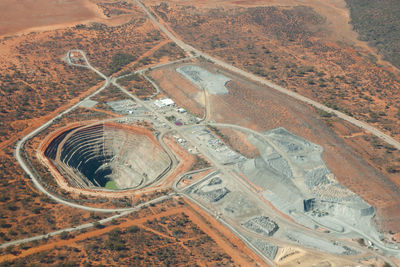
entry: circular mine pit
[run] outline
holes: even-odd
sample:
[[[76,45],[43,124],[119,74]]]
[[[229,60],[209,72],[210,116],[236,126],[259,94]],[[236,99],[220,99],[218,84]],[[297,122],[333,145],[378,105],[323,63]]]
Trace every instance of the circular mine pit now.
[[[130,126],[114,123],[102,123],[91,125],[68,127],[50,137],[45,147],[44,154],[48,161],[50,162],[72,187],[88,189],[109,189],[113,190],[124,189],[135,189],[142,188],[149,185],[156,180],[167,170],[170,165],[170,160],[168,156],[158,143],[153,134],[148,130],[144,128],[136,126]]]

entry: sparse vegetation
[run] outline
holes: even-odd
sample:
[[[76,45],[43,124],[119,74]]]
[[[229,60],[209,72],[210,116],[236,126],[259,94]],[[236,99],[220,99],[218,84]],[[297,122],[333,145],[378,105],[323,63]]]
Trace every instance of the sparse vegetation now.
[[[109,75],[110,75],[121,70],[122,68],[123,67],[136,59],[136,57],[128,53],[117,52],[117,53],[113,55],[112,60],[112,61],[109,66],[108,76]]]
[[[193,222],[192,218],[204,220],[184,205],[177,207],[175,201],[171,200],[153,207],[157,214],[149,213],[148,209],[143,209],[123,219],[117,219],[118,224],[123,221],[140,219],[150,216],[154,218],[142,224],[130,226],[126,228],[104,225],[112,229],[104,228],[105,233],[92,236],[88,233],[84,234],[85,238],[78,240],[71,239],[71,245],[56,246],[50,250],[43,250],[15,260],[3,262],[1,266],[21,266],[46,265],[79,266],[82,262],[93,266],[105,261],[109,265],[143,266],[148,265],[154,266],[183,264],[188,265],[195,261],[215,265],[234,265],[231,257],[225,253],[209,235],[203,231]],[[7,248],[7,253],[17,254],[24,250],[29,249],[30,243],[25,246]],[[165,214],[165,208],[176,209],[174,214]],[[63,234],[61,240],[69,238],[67,233]],[[179,238],[186,239],[182,243]],[[239,249],[237,253],[243,253]],[[186,252],[190,249],[190,253]]]
[[[394,174],[395,173],[400,172],[400,167],[395,166],[391,165],[392,166],[388,166],[386,169],[387,172],[390,173]]]
[[[211,166],[209,162],[202,157],[201,157],[197,155],[195,155],[196,158],[194,163],[191,167],[191,170],[194,170],[206,168]]]
[[[151,28],[142,13],[127,23],[113,28],[96,22],[90,26],[80,24],[74,27],[53,32],[23,36],[19,45],[12,50],[17,56],[5,63],[4,72],[0,74],[0,94],[8,101],[3,101],[0,116],[0,144],[5,151],[0,159],[2,193],[0,197],[0,207],[3,212],[0,224],[0,241],[6,241],[44,233],[84,222],[91,222],[95,229],[86,230],[104,234],[87,235],[84,240],[76,241],[74,233],[62,232],[59,237],[64,244],[72,241],[68,245],[22,257],[2,265],[6,266],[49,265],[75,266],[86,264],[90,266],[101,264],[134,266],[187,265],[195,262],[213,265],[233,265],[232,259],[213,240],[221,234],[217,230],[212,240],[206,232],[210,230],[203,226],[199,227],[204,219],[197,215],[195,224],[191,219],[193,213],[182,200],[160,207],[154,204],[123,219],[112,219],[111,224],[101,224],[92,220],[100,220],[103,216],[62,206],[47,197],[39,195],[12,157],[12,147],[17,139],[48,119],[46,116],[79,99],[102,80],[87,70],[68,66],[60,61],[53,62],[64,54],[66,49],[77,47],[86,51],[93,65],[108,74],[124,71],[133,71],[126,65],[138,60],[132,69],[158,62],[163,58],[175,59],[185,56],[173,43],[168,43],[153,53],[144,54],[164,39],[160,32]],[[176,18],[168,12],[168,5],[162,3],[154,9],[160,17],[168,21],[186,38],[195,35],[199,43],[222,58],[227,57],[230,62],[292,89],[304,92],[334,108],[376,124],[397,135],[400,109],[389,103],[383,109],[376,100],[395,99],[399,84],[388,72],[363,68],[359,72],[357,62],[368,65],[365,58],[352,55],[346,56],[347,51],[337,44],[326,44],[318,40],[315,30],[324,19],[308,7],[286,8],[269,7],[229,10],[226,15],[218,9],[213,10],[213,16],[183,12]],[[72,194],[56,187],[56,183],[48,169],[43,167],[37,158],[32,157],[31,163],[37,170],[46,188],[53,193],[80,203],[90,203],[100,207],[108,205],[119,207],[131,207],[158,196],[167,194],[170,190],[157,190],[141,195],[113,199]],[[145,98],[153,93],[151,85],[141,76],[134,74],[119,80],[138,96]],[[134,7],[126,1],[112,1],[98,4],[106,16],[125,14]],[[60,123],[86,118],[97,119],[106,117],[104,111],[95,112],[80,108],[66,116]],[[318,58],[325,53],[329,54],[336,70],[332,72],[321,65],[311,66],[313,58]],[[225,31],[213,32],[204,29],[209,23],[215,25],[213,19],[219,19],[230,36],[227,40]],[[31,249],[31,243],[8,248],[1,252],[17,255]],[[394,154],[394,149],[371,138],[371,146],[385,154]],[[99,94],[96,99],[101,100],[122,97],[116,87],[110,87],[106,94]],[[27,157],[34,155],[43,134],[33,141],[26,144]],[[241,147],[234,146],[230,135],[215,128],[215,132],[229,145],[241,152]],[[192,170],[209,167],[210,163],[197,155]],[[396,164],[387,166],[381,163],[382,169],[392,174],[400,171]],[[147,222],[132,226],[132,220],[141,216],[152,216]],[[179,206],[176,212],[159,217],[160,212]],[[321,116],[330,121],[336,119],[331,113],[321,112]],[[304,58],[297,57],[296,49],[306,50]],[[250,24],[247,32],[233,27]],[[111,181],[105,187],[115,189],[116,184]],[[360,106],[347,105],[360,99]],[[280,46],[291,47],[284,51],[277,51]],[[95,107],[107,109],[103,102]],[[370,110],[365,109],[366,104],[373,106]],[[175,122],[175,116],[166,118]],[[313,54],[308,51],[309,47],[313,47]],[[241,99],[248,97],[242,94]],[[343,71],[347,75],[339,75]],[[387,80],[390,86],[385,86]]]
[[[169,121],[171,122],[175,122],[176,121],[176,117],[173,115],[168,116],[164,117]]]
[[[153,8],[159,17],[165,19],[174,30],[190,44],[225,60],[238,67],[266,78],[282,86],[299,93],[363,121],[369,121],[384,131],[388,131],[395,136],[400,136],[400,117],[396,116],[398,109],[395,104],[400,101],[400,84],[393,73],[382,69],[372,61],[370,55],[354,51],[342,43],[335,43],[325,38],[323,31],[325,20],[312,8],[299,6],[290,8],[282,8],[273,6],[265,7],[240,8],[227,10],[211,9],[192,10],[190,14],[185,11],[186,7],[158,5]],[[222,49],[218,49],[218,42],[223,42],[227,45]],[[215,31],[220,28],[224,28],[224,31]],[[242,31],[244,24],[247,30]],[[377,6],[379,1],[372,4]],[[374,112],[369,114],[368,109]]]
[[[327,112],[323,110],[318,110],[319,113],[321,117],[326,118],[331,118],[331,117],[335,115],[329,112]]]
[[[345,0],[351,12],[351,22],[353,25],[355,30],[360,34],[360,38],[368,42],[373,46],[377,48],[380,53],[384,56],[384,59],[390,62],[394,65],[400,68],[400,56],[399,52],[400,48],[400,6],[398,0]]]

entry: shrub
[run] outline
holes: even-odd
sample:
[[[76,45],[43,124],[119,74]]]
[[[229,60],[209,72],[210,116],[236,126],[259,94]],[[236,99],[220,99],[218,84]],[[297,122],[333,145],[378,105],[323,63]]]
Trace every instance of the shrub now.
[[[94,222],[93,225],[94,227],[100,229],[105,227],[99,222]]]
[[[69,233],[67,231],[63,231],[60,235],[60,239],[63,239],[64,240],[69,238]]]
[[[132,226],[127,229],[129,233],[135,233],[139,231],[141,229],[137,226],[136,225]]]
[[[388,166],[386,169],[387,172],[390,173],[397,173],[399,171],[396,166]]]
[[[123,68],[121,67],[123,67],[136,59],[136,57],[130,54],[118,52],[119,53],[114,54],[112,58],[112,62],[109,66],[109,74],[111,74],[117,72]]]

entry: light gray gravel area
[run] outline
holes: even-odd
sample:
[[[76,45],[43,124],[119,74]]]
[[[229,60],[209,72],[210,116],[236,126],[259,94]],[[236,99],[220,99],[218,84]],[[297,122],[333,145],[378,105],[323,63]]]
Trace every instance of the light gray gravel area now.
[[[185,65],[176,69],[177,72],[181,74],[190,81],[194,84],[201,88],[205,88],[210,94],[219,95],[224,94],[228,94],[229,92],[225,86],[227,82],[231,80],[231,79],[221,74],[216,74],[212,73],[207,70],[195,65]]]
[[[194,127],[187,131],[188,134],[191,135],[197,144],[207,150],[211,156],[222,164],[234,164],[234,163],[246,160],[246,158],[240,154],[235,151],[231,149],[216,136],[209,130],[202,126]]]
[[[98,102],[90,99],[86,99],[88,100],[85,100],[79,104],[79,107],[90,108],[94,107]]]
[[[315,187],[321,185],[329,184],[331,182],[327,179],[326,175],[331,172],[325,167],[319,167],[321,168],[314,169],[306,173],[306,176],[305,183],[308,189],[311,190]]]
[[[381,236],[371,223],[375,213],[374,208],[348,189],[339,184],[335,176],[330,171],[322,159],[323,148],[295,135],[282,128],[277,128],[264,133],[265,139],[262,135],[249,134],[247,140],[258,148],[260,155],[253,159],[243,159],[232,164],[233,171],[244,177],[252,184],[257,185],[258,195],[269,202],[277,209],[290,217],[296,222],[312,230],[320,228],[325,229],[333,234],[348,235],[355,232],[371,240],[380,240]],[[293,231],[288,234],[284,231],[280,231],[279,227],[285,228],[276,218],[267,213],[262,206],[255,205],[253,199],[231,183],[228,177],[219,176],[208,180],[192,189],[191,193],[211,204],[223,216],[227,216],[247,230],[246,237],[266,237],[282,238],[299,244],[299,245],[335,254],[350,255],[359,253],[349,248],[325,238],[315,237]],[[208,146],[221,143],[208,130],[199,128],[191,131],[193,138],[199,140],[201,144]],[[275,229],[274,224],[269,222],[267,218],[278,222]],[[305,202],[312,200],[313,204],[306,207]],[[214,149],[214,154],[218,153],[219,149]],[[225,157],[224,163],[229,158]],[[262,243],[257,244],[262,247]]]
[[[279,227],[275,222],[268,217],[266,216],[259,216],[249,220],[244,223],[243,224],[244,227],[258,234],[260,234],[264,236],[273,236],[276,231],[278,231]]]
[[[121,114],[130,114],[132,113],[140,107],[140,106],[136,105],[138,104],[132,100],[128,99],[123,100],[111,101],[106,103],[113,111],[118,113]]]
[[[291,240],[304,246],[322,251],[341,255],[354,255],[360,253],[355,250],[351,249],[348,247],[336,242],[331,242],[328,240],[318,238],[299,232],[292,232],[292,231],[287,233],[287,237]]]
[[[262,252],[265,256],[271,260],[274,260],[278,251],[279,247],[266,241],[258,239],[252,238],[248,238],[249,241]]]
[[[223,198],[229,193],[230,193],[230,190],[225,187],[221,188],[219,188],[214,190],[203,192],[205,191],[199,190],[195,190],[194,193],[197,194],[203,198],[204,198],[211,202],[217,202]]]
[[[243,220],[243,218],[248,218],[256,216],[261,214],[262,210],[258,208],[256,204],[251,201],[249,197],[240,192],[234,191],[229,194],[226,197],[223,204],[223,209],[225,213],[231,217],[235,218],[237,220]]]

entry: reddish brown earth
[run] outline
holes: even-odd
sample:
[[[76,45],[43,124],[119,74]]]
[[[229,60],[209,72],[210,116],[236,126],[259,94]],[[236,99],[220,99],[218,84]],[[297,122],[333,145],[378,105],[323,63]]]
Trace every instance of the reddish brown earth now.
[[[52,202],[37,191],[15,161],[13,155],[13,146],[17,140],[98,88],[103,84],[102,80],[87,69],[70,67],[61,60],[69,49],[79,48],[85,51],[92,65],[104,71],[109,71],[113,55],[118,52],[130,53],[137,58],[148,50],[152,51],[149,56],[153,65],[160,59],[152,56],[164,48],[160,43],[165,43],[165,38],[146,20],[145,15],[133,5],[128,24],[118,25],[113,22],[109,26],[89,23],[84,27],[69,28],[67,24],[56,30],[39,31],[29,34],[0,39],[0,100],[0,164],[1,188],[0,209],[2,213],[0,233],[0,242],[4,242],[47,232],[85,222],[90,219],[90,213],[77,210]],[[87,119],[100,119],[112,116],[112,114],[79,108],[75,112],[71,112],[65,122]],[[116,204],[126,206],[140,200],[134,197],[128,202],[123,198],[118,199]],[[44,167],[41,171],[54,182],[56,181]],[[143,200],[153,197],[161,192],[150,192]],[[98,196],[95,206],[105,199]],[[64,196],[68,197],[68,192],[59,192]],[[23,13],[16,17],[23,19]],[[161,48],[157,50],[151,49],[155,46]],[[108,205],[113,204],[106,199]],[[78,201],[87,201],[85,198]],[[21,23],[14,19],[15,23]]]
[[[400,94],[399,71],[386,64],[382,65],[376,61],[377,56],[361,42],[354,42],[355,37],[349,38],[351,31],[345,30],[337,36],[331,32],[339,29],[342,22],[334,23],[326,7],[324,12],[309,7],[308,3],[317,1],[305,1],[303,6],[272,6],[271,1],[265,6],[254,6],[250,8],[229,6],[217,8],[209,1],[202,1],[197,9],[190,4],[181,2],[177,5],[172,1],[165,4],[152,4],[150,0],[148,4],[161,19],[186,42],[201,50],[220,58],[236,66],[264,77],[280,85],[347,113],[361,120],[366,121],[397,138],[400,132],[399,98]],[[330,12],[342,19],[346,17],[347,11],[337,7]],[[330,3],[339,1],[327,1]]]
[[[396,176],[385,171],[383,162],[377,162],[372,160],[369,155],[378,156],[380,152],[375,149],[367,141],[349,144],[349,138],[341,139],[335,131],[335,127],[329,128],[314,111],[303,105],[271,91],[251,86],[238,83],[238,87],[230,86],[231,94],[214,98],[212,103],[217,107],[217,113],[221,117],[221,121],[230,121],[234,123],[236,117],[244,117],[258,126],[261,131],[278,127],[284,127],[293,133],[324,147],[323,158],[329,168],[337,177],[340,183],[359,195],[381,212],[381,226],[389,230],[400,231],[399,226],[394,223],[400,219],[399,215],[400,189],[394,182],[398,180]],[[341,121],[333,119],[339,127],[348,127],[348,131],[357,133],[361,131]],[[389,159],[398,154],[398,152],[385,153]],[[369,154],[360,152],[359,146],[368,150]],[[388,208],[393,212],[385,212]],[[227,111],[227,107],[233,107]]]
[[[60,60],[70,48],[80,48],[87,52],[91,64],[105,72],[109,71],[113,56],[117,51],[132,54],[137,59],[122,70],[129,70],[181,57],[179,48],[167,48],[175,54],[170,58],[163,51],[166,40],[135,5],[127,6],[111,0],[95,1],[63,0],[59,1],[39,0],[29,9],[14,9],[9,0],[0,2],[0,25],[7,25],[11,20],[15,25],[0,28],[0,35],[20,35],[0,40],[0,98],[0,148],[1,192],[0,207],[2,211],[0,240],[4,242],[43,233],[97,219],[97,215],[56,204],[39,194],[14,160],[12,154],[15,141],[100,86],[102,82],[91,72],[67,66]],[[186,41],[202,50],[303,94],[367,121],[398,138],[400,132],[398,72],[378,58],[375,64],[373,50],[357,40],[347,23],[349,14],[342,6],[343,0],[318,1],[314,0],[256,1],[196,1],[170,0],[171,8],[156,7],[152,10]],[[232,95],[212,98],[214,119],[227,121],[236,115],[237,119],[230,121],[258,130],[264,130],[282,125],[293,132],[323,146],[325,150],[323,156],[329,167],[338,177],[339,181],[378,208],[378,223],[386,230],[398,231],[399,211],[398,173],[387,173],[388,164],[399,166],[396,160],[400,155],[371,137],[334,118],[319,117],[315,111],[268,91],[250,89],[239,85],[230,85]],[[102,264],[112,264],[126,258],[124,252],[118,253],[106,248],[107,237],[101,231],[82,235],[83,239],[57,245],[71,245],[60,249],[56,244],[32,250],[33,254],[22,259],[21,266],[28,263],[49,264],[75,259]],[[199,228],[216,241],[204,236],[203,243],[195,246],[193,262],[204,266],[211,257],[206,251],[215,248],[211,255],[218,254],[222,260],[214,263],[231,264],[226,255],[245,266],[253,264],[245,255],[254,254],[236,239],[236,246],[246,251],[239,255],[225,240],[236,238],[229,231],[214,221],[206,223],[200,221],[211,218],[197,209],[200,215],[192,216],[194,208],[187,213],[192,221],[209,228]],[[124,231],[124,241],[134,245],[138,241],[166,238],[163,232],[156,235],[153,228],[141,224],[140,236],[133,236]],[[179,88],[170,87],[166,93],[177,98],[177,103],[183,107],[195,88]],[[189,254],[174,237],[172,246],[161,252],[177,251],[184,263]],[[175,207],[168,206],[160,208],[152,207],[143,212],[143,216],[154,217]],[[325,23],[316,23],[320,18],[308,10],[291,8],[299,4],[312,7],[326,18]],[[156,242],[129,252],[157,252],[161,245]],[[202,116],[201,99],[185,105]],[[54,16],[39,17],[45,6]],[[90,110],[100,119],[112,114]],[[56,5],[62,5],[66,14],[75,14],[61,17]],[[71,27],[90,20],[107,24],[89,24]],[[276,9],[256,8],[257,5],[270,6],[283,6]],[[157,263],[154,254],[149,254],[144,259]],[[153,193],[138,196],[145,200],[159,193]],[[149,5],[158,6],[160,1],[146,0]],[[210,233],[210,228],[216,229],[225,236]],[[144,263],[139,254],[134,264]],[[127,222],[132,222],[139,214],[128,217]],[[233,96],[245,100],[241,104]],[[289,111],[283,109],[281,105],[290,107]],[[269,116],[263,118],[259,115],[265,113]],[[259,25],[254,20],[261,17]],[[249,5],[255,8],[247,12]],[[131,203],[138,199],[132,196]],[[22,0],[26,4],[34,1]],[[188,4],[197,8],[187,8]]]
[[[150,49],[152,45],[162,42],[162,38],[158,37],[159,33],[139,13],[131,23],[115,27],[105,27],[101,31],[93,28],[76,29],[72,28],[50,32],[44,32],[3,40],[0,44],[0,64],[3,70],[1,74],[1,97],[8,100],[1,103],[2,110],[0,128],[0,147],[4,148],[14,140],[9,138],[14,132],[28,131],[48,120],[52,112],[58,109],[56,113],[71,105],[81,97],[89,93],[88,89],[92,87],[92,91],[96,89],[94,85],[100,86],[99,79],[96,75],[86,69],[67,66],[61,59],[70,48],[80,48],[85,50],[92,65],[103,71],[108,71],[114,54],[118,52],[130,53],[137,57],[142,53]],[[154,35],[157,40],[147,39]],[[148,48],[142,47],[143,42],[147,44]],[[21,107],[16,111],[15,106]]]
[[[35,32],[52,31],[94,22],[101,23],[111,26],[117,26],[121,24],[129,22],[135,12],[135,6],[131,3],[123,4],[123,1],[116,2],[111,0],[60,0],[56,1],[48,0],[5,0],[0,2],[0,37],[10,37],[10,36],[27,34]]]
[[[372,143],[362,139],[368,137],[363,135],[359,129],[333,117],[328,119],[320,116],[316,110],[269,89],[235,76],[228,72],[219,71],[233,80],[227,84],[230,93],[226,95],[210,95],[211,113],[214,121],[241,125],[260,131],[264,131],[279,127],[283,127],[295,134],[324,147],[323,158],[329,168],[337,177],[340,183],[359,195],[378,210],[377,224],[384,230],[400,231],[398,223],[400,211],[399,205],[400,199],[400,190],[396,184],[397,176],[387,172],[384,167],[393,159],[400,156],[398,151],[392,151],[385,148],[374,148]],[[245,149],[240,138],[230,138],[231,142],[240,142],[231,144],[232,149]],[[201,66],[215,72],[215,66],[202,62]],[[167,85],[170,76],[159,74]],[[170,73],[168,67],[158,70]],[[181,93],[177,92],[172,95],[173,98]],[[362,142],[354,142],[357,138],[363,140]],[[382,157],[382,161],[375,161],[378,157]],[[228,134],[225,129],[221,133]],[[181,102],[186,102],[183,97]]]
[[[196,158],[167,137],[164,142],[169,146],[177,157],[179,163],[171,173],[160,183],[153,187],[139,190],[128,190],[116,192],[107,192],[99,190],[85,189],[78,189],[70,186],[64,178],[43,154],[43,152],[53,138],[57,136],[64,131],[75,127],[99,123],[98,121],[109,117],[98,118],[97,120],[93,120],[93,107],[92,109],[79,109],[73,113],[78,116],[69,116],[62,119],[56,124],[32,139],[26,146],[26,149],[30,159],[40,174],[44,179],[44,183],[63,197],[76,201],[82,202],[89,206],[106,208],[131,206],[135,203],[137,203],[151,199],[160,195],[168,193],[173,180],[178,176],[189,170],[195,163]],[[144,134],[159,145],[150,129],[151,125],[143,121],[140,125],[123,125],[107,122],[110,127],[117,127],[129,131],[133,131],[138,134]],[[98,101],[104,101],[109,92],[103,92],[95,99]],[[114,100],[121,99],[123,96],[113,92]],[[84,120],[85,113],[82,111],[90,111],[88,118],[92,120]],[[115,115],[114,113],[106,112],[107,115]],[[80,118],[80,122],[76,122],[76,118]],[[97,198],[104,201],[96,201]],[[48,167],[43,169],[43,165]],[[101,114],[105,111],[100,110]],[[115,199],[118,202],[114,203]]]
[[[160,20],[176,33],[181,39],[199,49],[222,59],[236,66],[264,77],[278,84],[371,124],[397,139],[400,135],[400,92],[399,71],[386,62],[382,62],[373,50],[364,43],[357,40],[357,36],[347,24],[349,20],[348,11],[340,0],[322,2],[318,1],[287,1],[283,2],[271,1],[224,1],[220,7],[210,0],[193,3],[172,0],[161,4],[151,1],[146,1]],[[250,90],[248,83],[240,84],[229,84],[232,93],[228,96],[212,97],[212,113],[215,120],[236,123],[259,130],[269,129],[273,127],[284,126],[293,132],[319,144],[324,144],[325,151],[324,158],[341,183],[360,195],[371,204],[378,207],[380,225],[387,230],[399,231],[400,207],[399,203],[400,155],[398,151],[359,130],[348,126],[350,134],[342,135],[343,126],[334,118],[324,118],[325,114],[321,114],[321,118],[328,127],[315,120],[316,115],[301,113],[296,103],[287,103],[286,99],[274,99],[266,95],[275,93],[258,90]]]
[[[254,266],[263,264],[259,257],[234,236],[224,227],[214,220],[209,221],[207,215],[201,210],[182,200],[175,200],[156,205],[140,211],[132,216],[117,220],[110,225],[100,229],[92,228],[87,232],[71,234],[64,239],[58,239],[45,244],[23,249],[12,249],[14,255],[8,254],[0,257],[0,262],[9,264],[28,263],[46,264],[54,262],[81,264],[85,263],[100,264],[132,264],[136,265],[151,264],[156,265],[168,262],[172,264],[189,264],[196,263],[201,266],[207,266],[211,264],[229,266]],[[119,250],[114,248],[117,243],[122,244],[123,248]]]
[[[173,96],[176,103],[180,106],[186,109],[198,117],[203,117],[204,111],[204,102],[202,90],[194,85],[180,74],[175,71],[176,65],[173,65],[169,67],[162,70],[158,69],[152,70],[149,74],[151,78],[155,80],[156,84],[159,85],[168,96]]]
[[[47,30],[69,26],[86,21],[92,20],[103,17],[100,8],[99,10],[95,4],[88,0],[63,0],[59,1],[45,0],[2,0],[0,3],[0,36],[11,35],[20,32],[27,32],[41,30]]]
[[[105,197],[109,198],[118,197],[118,198],[125,197],[132,194],[132,190],[128,190],[117,192],[107,192],[99,190],[87,189],[79,189],[71,186],[63,176],[59,172],[55,166],[48,160],[44,154],[45,149],[46,149],[52,140],[63,132],[75,128],[79,126],[87,126],[96,124],[100,123],[97,121],[87,121],[83,122],[79,122],[70,124],[63,128],[55,131],[48,135],[38,148],[32,149],[37,152],[36,156],[50,171],[53,176],[56,180],[59,187],[64,190],[71,193],[75,196],[87,195],[101,197]],[[157,146],[160,147],[160,145],[157,141],[154,135],[151,131],[146,128],[140,126],[134,125],[124,125],[110,122],[106,122],[105,125],[106,127],[120,129],[137,134],[146,136],[148,138]]]
[[[221,138],[224,143],[230,147],[235,151],[248,158],[254,158],[258,156],[259,156],[259,152],[257,148],[248,141],[247,140],[247,135],[243,133],[233,129],[225,128],[218,129],[216,128],[211,128],[211,129],[215,134]]]
[[[113,86],[98,95],[93,99],[100,102],[94,107],[98,106],[102,109],[91,108],[91,109],[80,108],[70,113],[70,115],[63,118],[56,124],[55,124],[35,137],[27,143],[26,148],[31,160],[34,164],[39,172],[45,179],[47,185],[51,187],[53,191],[58,192],[61,196],[80,201],[84,201],[87,206],[110,208],[113,207],[121,207],[120,204],[125,205],[125,202],[111,204],[111,200],[116,199],[123,202],[128,196],[130,205],[139,201],[144,201],[165,193],[167,191],[175,177],[188,170],[194,165],[194,157],[181,148],[175,143],[166,138],[166,142],[178,157],[179,163],[175,170],[164,180],[155,187],[134,191],[130,190],[120,191],[118,193],[112,192],[106,192],[97,190],[79,189],[73,188],[66,183],[65,178],[61,176],[54,166],[44,157],[43,152],[51,140],[62,132],[68,129],[89,124],[96,124],[100,120],[115,117],[115,113],[109,111],[109,107],[104,104],[105,102],[123,99],[127,97]],[[114,127],[125,128],[130,131],[132,130],[137,133],[145,134],[155,141],[154,136],[149,130],[151,126],[149,123],[143,122],[136,126],[125,126],[113,123]],[[44,161],[49,168],[44,169],[41,165]],[[95,201],[97,198],[101,200],[108,199],[108,201],[104,202]],[[98,113],[102,116],[93,117]],[[80,122],[76,122],[79,118]],[[48,175],[51,171],[52,175]],[[54,176],[57,182],[55,183]]]
[[[173,170],[162,182],[159,186],[170,188],[174,180],[181,175],[188,171],[195,162],[195,157],[187,152],[186,150],[181,147],[171,138],[164,138],[165,143],[172,151],[177,157],[179,163],[178,164]]]
[[[285,9],[289,9],[298,6],[303,6],[312,8],[325,19],[325,23],[320,25],[317,29],[323,28],[325,38],[334,41],[338,41],[345,42],[351,46],[355,45],[372,54],[379,59],[379,63],[389,68],[398,73],[400,72],[389,63],[381,59],[381,56],[377,53],[375,48],[369,46],[367,42],[358,40],[358,33],[354,31],[350,21],[350,13],[344,0],[328,0],[323,2],[316,0],[238,0],[221,0],[217,2],[210,0],[205,0],[188,3],[186,0],[169,0],[163,2],[173,7],[189,7],[193,6],[198,10],[205,10],[222,8],[226,10],[230,10],[238,8],[247,8],[245,9],[260,7],[279,7]],[[160,11],[156,6],[165,6],[165,4],[160,4],[159,1],[151,0],[146,0],[145,2],[149,8],[154,7],[153,10]],[[163,20],[167,17],[160,13],[157,13]],[[245,26],[244,24],[244,30],[246,30]]]

